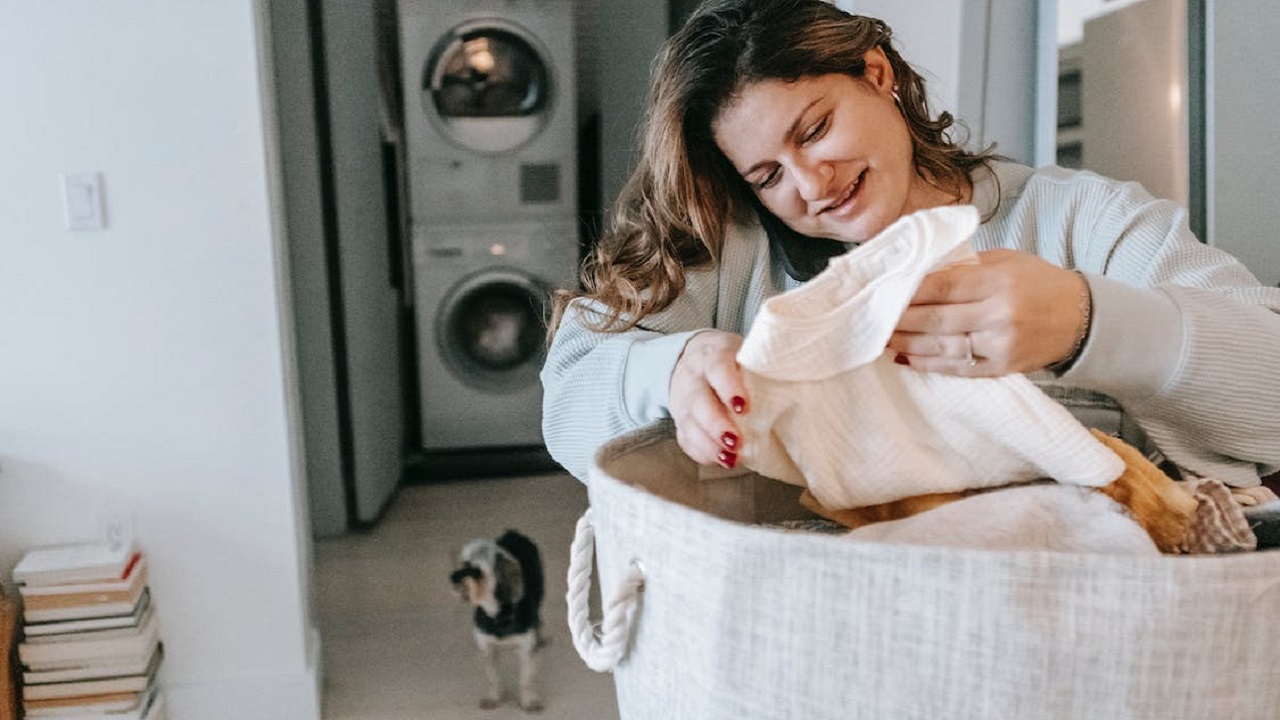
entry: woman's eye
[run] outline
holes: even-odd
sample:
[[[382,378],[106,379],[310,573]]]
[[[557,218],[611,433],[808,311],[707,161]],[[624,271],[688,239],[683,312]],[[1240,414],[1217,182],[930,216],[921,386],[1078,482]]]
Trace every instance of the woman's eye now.
[[[802,138],[802,143],[806,144],[814,141],[820,138],[825,132],[828,126],[828,117],[823,117],[819,122],[810,127]]]
[[[759,182],[757,184],[758,189],[765,189],[774,186],[778,181],[780,174],[779,168],[775,167]]]

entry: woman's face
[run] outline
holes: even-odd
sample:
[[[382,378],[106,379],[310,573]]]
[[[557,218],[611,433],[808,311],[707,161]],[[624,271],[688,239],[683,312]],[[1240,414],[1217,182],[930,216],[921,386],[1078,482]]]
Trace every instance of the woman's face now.
[[[904,214],[955,199],[924,182],[916,173],[910,136],[905,121],[894,100],[892,71],[881,49],[867,53],[867,74],[859,78],[838,74],[802,78],[794,82],[768,80],[749,85],[714,119],[712,129],[717,145],[757,195],[765,207],[792,228],[805,235],[855,242],[867,241]]]

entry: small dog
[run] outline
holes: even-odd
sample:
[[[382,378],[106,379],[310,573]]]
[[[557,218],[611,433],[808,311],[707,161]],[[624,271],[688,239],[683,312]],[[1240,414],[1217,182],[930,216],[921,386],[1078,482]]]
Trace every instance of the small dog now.
[[[544,576],[538,549],[530,539],[513,530],[507,530],[498,540],[478,539],[468,542],[461,551],[459,567],[451,573],[450,580],[459,596],[473,607],[474,636],[483,662],[488,688],[479,705],[484,709],[496,708],[501,702],[501,684],[497,664],[497,651],[504,647],[516,647],[519,660],[519,701],[521,708],[528,712],[539,712],[544,708],[535,686],[537,671],[535,653],[543,645],[540,634],[540,609],[544,593]]]

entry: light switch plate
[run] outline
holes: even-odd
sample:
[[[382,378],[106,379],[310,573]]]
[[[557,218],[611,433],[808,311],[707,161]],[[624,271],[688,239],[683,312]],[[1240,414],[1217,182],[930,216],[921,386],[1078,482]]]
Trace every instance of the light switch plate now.
[[[96,231],[105,229],[105,221],[101,174],[94,172],[68,172],[62,174],[62,186],[66,226],[69,231]]]

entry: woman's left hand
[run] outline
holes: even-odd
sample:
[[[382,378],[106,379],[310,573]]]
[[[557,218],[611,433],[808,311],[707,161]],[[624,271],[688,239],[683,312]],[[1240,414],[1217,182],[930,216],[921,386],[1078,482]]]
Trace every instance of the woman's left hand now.
[[[953,265],[926,275],[887,345],[896,354],[895,361],[922,371],[977,377],[988,377],[1038,370],[1062,360],[1071,353],[1087,319],[1082,299],[1087,297],[1087,284],[1079,274],[1052,264],[1032,254],[1008,250],[981,252],[977,263]]]

